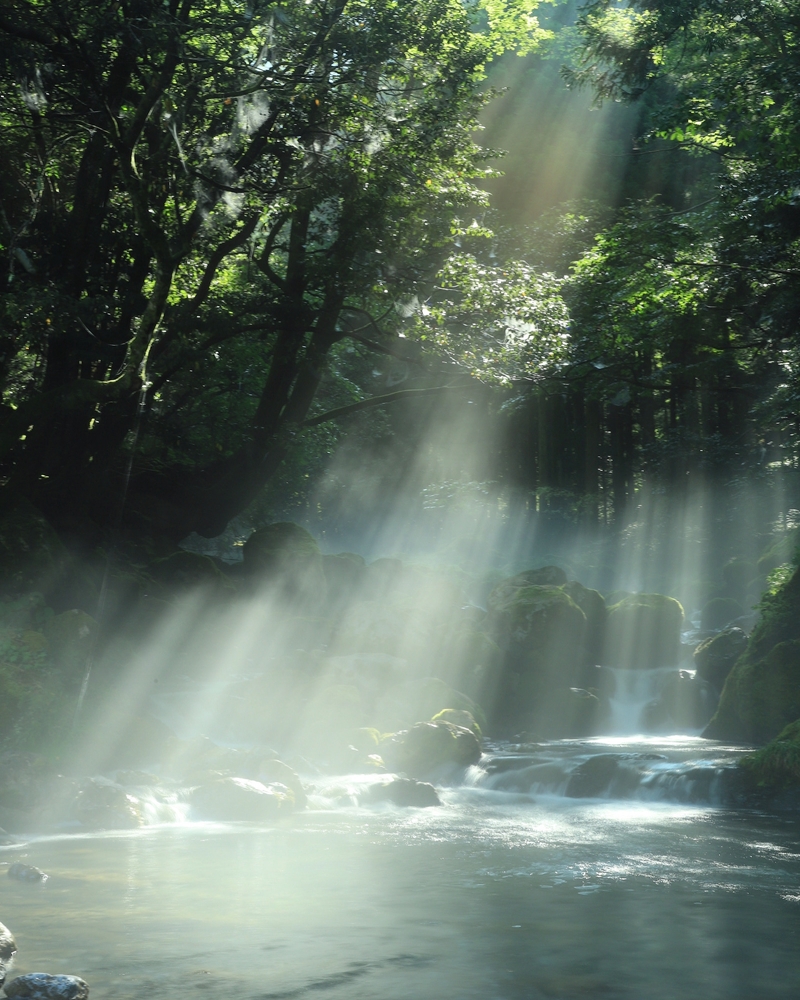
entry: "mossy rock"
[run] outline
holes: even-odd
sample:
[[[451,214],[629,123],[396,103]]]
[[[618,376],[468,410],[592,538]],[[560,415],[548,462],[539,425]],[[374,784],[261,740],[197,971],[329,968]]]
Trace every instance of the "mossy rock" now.
[[[465,767],[477,763],[481,755],[479,740],[472,731],[443,721],[419,723],[407,730],[395,733],[381,743],[381,755],[389,769],[417,779],[423,779],[444,767]]]
[[[605,599],[598,591],[586,587],[576,581],[570,581],[561,588],[584,613],[586,620],[585,642],[584,643],[586,662],[590,664],[600,663],[603,653],[608,613]]]
[[[697,675],[712,684],[720,692],[735,663],[747,648],[748,638],[741,628],[731,628],[716,635],[700,644],[694,651],[693,658]]]
[[[745,609],[738,601],[727,597],[717,597],[708,602],[701,610],[701,630],[706,631],[712,631],[724,628],[735,620],[745,615]]]
[[[289,788],[281,783],[266,785],[260,781],[235,777],[224,777],[200,786],[192,792],[190,799],[192,810],[199,818],[214,821],[241,821],[260,822],[271,821],[281,813],[291,811],[294,806],[294,797]]]
[[[728,676],[723,688],[718,709],[703,735],[709,738],[757,744],[766,742],[773,738],[790,722],[800,717],[800,639],[775,644],[762,658],[751,646],[737,662]]]
[[[499,584],[489,596],[489,612],[488,627],[490,636],[501,648],[525,653],[526,658],[543,665],[548,661],[558,666],[564,661],[577,662],[580,657],[586,625],[586,615],[560,586],[516,585],[517,578]]]
[[[522,581],[522,585],[547,586],[552,586],[556,587],[565,585],[568,581],[567,573],[560,567],[552,565],[548,565],[540,568],[524,571],[516,575],[513,579]]]
[[[470,729],[480,741],[482,735],[481,728],[469,710],[448,708],[435,714],[430,721],[436,722],[441,721],[447,722],[460,727]]]
[[[636,594],[623,599],[609,609],[604,657],[603,662],[611,666],[633,669],[645,669],[677,665],[681,656],[681,628],[684,616],[681,604],[673,598],[658,594]]]
[[[91,778],[81,789],[72,806],[72,816],[88,829],[128,829],[143,826],[145,821],[143,810],[139,800],[119,786]]]
[[[800,719],[789,724],[769,743],[756,753],[745,756],[740,761],[740,767],[750,781],[759,788],[777,791],[800,788]]]
[[[480,727],[485,729],[487,724],[485,713],[479,704],[466,694],[454,688],[438,677],[427,677],[414,684],[412,698],[416,712],[417,719],[429,719],[440,712],[449,709],[469,713]]]

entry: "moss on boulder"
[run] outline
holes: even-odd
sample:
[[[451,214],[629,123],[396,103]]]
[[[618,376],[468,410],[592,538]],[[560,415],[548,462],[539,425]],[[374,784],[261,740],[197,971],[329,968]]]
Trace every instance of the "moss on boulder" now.
[[[636,594],[624,598],[609,609],[604,656],[604,662],[611,666],[638,669],[644,669],[675,665],[680,661],[681,649],[680,631],[683,620],[683,608],[676,599],[660,594]]]
[[[736,662],[725,681],[717,711],[704,732],[705,737],[731,741],[764,743],[774,738],[787,725],[800,717],[800,569],[796,569],[790,578],[775,593],[766,595],[761,604],[762,615],[751,636],[746,651]]]
[[[584,613],[586,620],[586,627],[584,643],[585,657],[587,663],[594,665],[601,661],[604,647],[608,613],[606,603],[602,595],[598,591],[586,587],[577,581],[570,581],[563,585],[562,589]]]
[[[409,729],[391,735],[383,741],[380,748],[381,754],[389,769],[417,779],[422,779],[444,767],[465,767],[478,762],[481,755],[480,744],[477,737],[471,730],[443,721],[418,723]]]
[[[712,684],[720,692],[736,661],[746,650],[748,642],[747,636],[741,628],[730,628],[706,640],[695,649],[693,656],[695,668],[698,676]]]
[[[757,786],[778,791],[800,788],[800,720],[787,725],[771,742],[755,753],[742,758],[740,766],[750,780]]]

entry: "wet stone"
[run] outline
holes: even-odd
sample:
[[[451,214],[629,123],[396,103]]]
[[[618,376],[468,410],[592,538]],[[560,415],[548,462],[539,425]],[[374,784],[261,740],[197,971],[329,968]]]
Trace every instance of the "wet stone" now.
[[[370,788],[362,800],[368,802],[376,802],[389,801],[400,807],[417,807],[421,808],[441,805],[441,801],[433,785],[430,783],[400,778],[387,783],[378,783]]]
[[[34,866],[27,865],[20,862],[16,862],[9,867],[8,872],[9,877],[20,881],[43,882],[47,880],[49,876],[41,870]]]
[[[70,975],[51,975],[44,973],[32,973],[18,977],[4,987],[8,998],[21,998],[21,1000],[85,1000],[89,995],[89,988],[85,981],[78,977]]]
[[[7,963],[17,951],[17,946],[14,937],[8,928],[0,922],[0,961]]]

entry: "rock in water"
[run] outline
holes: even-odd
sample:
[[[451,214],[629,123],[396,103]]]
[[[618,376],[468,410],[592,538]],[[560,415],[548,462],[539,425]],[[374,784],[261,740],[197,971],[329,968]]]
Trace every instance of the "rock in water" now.
[[[78,977],[70,975],[51,975],[44,973],[32,973],[18,977],[5,987],[6,997],[24,1000],[85,1000],[89,995],[89,988],[85,981]]]
[[[14,938],[12,934],[6,926],[0,923],[0,960],[7,963],[17,951],[17,946]]]
[[[287,786],[275,782],[268,786],[258,781],[235,777],[226,777],[198,787],[192,794],[190,799],[193,811],[203,819],[215,821],[269,821],[282,811],[291,811],[293,804],[293,797]]]
[[[407,730],[396,733],[388,740],[381,744],[381,755],[390,769],[401,772],[413,778],[423,778],[444,765],[463,767],[476,763],[481,757],[480,742],[471,730],[442,721],[419,723]]]
[[[36,867],[27,865],[18,861],[8,868],[8,877],[23,881],[43,882],[48,879],[48,875]]]
[[[417,807],[421,808],[441,805],[441,801],[435,789],[431,784],[410,779],[397,779],[387,783],[379,783],[369,788],[362,800],[368,802],[378,802],[389,801],[396,805],[403,807]]]

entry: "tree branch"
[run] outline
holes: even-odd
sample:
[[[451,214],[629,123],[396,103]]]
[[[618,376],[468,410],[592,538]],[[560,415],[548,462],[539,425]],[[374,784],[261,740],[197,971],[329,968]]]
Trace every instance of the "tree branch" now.
[[[318,425],[322,423],[366,409],[390,403],[405,398],[417,398],[452,391],[474,390],[475,385],[464,385],[462,386],[442,386],[414,389],[398,390],[394,392],[374,397],[333,409],[315,417],[309,418],[302,422],[300,426],[305,428]]]

